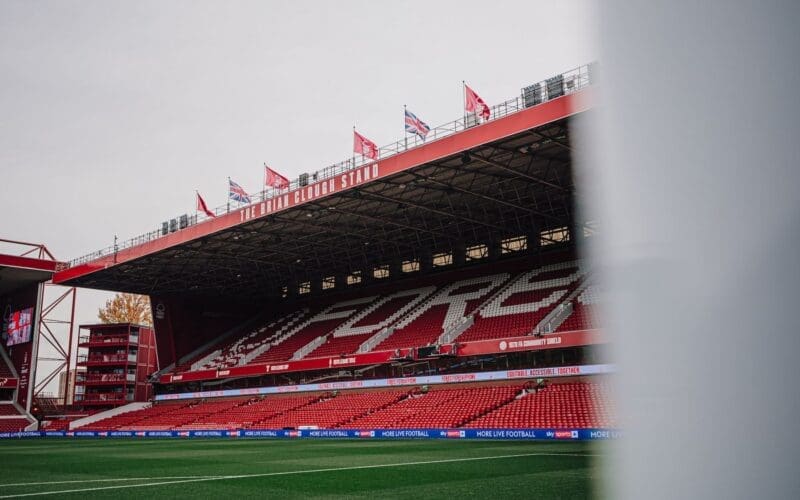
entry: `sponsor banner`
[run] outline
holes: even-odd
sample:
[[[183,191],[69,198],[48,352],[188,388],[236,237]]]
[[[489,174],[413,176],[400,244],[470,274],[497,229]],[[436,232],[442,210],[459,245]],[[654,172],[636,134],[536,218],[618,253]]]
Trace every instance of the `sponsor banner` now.
[[[250,429],[246,430],[240,430],[240,437],[247,438],[281,438],[286,437],[285,434],[288,431],[278,430],[253,430]]]
[[[584,330],[571,332],[548,334],[540,336],[530,336],[506,338],[468,342],[457,344],[457,356],[467,356],[525,351],[541,350],[598,344],[607,342],[606,337],[600,330]]]
[[[38,431],[21,431],[19,432],[4,432],[0,433],[0,439],[11,438],[24,438],[41,437],[45,433]]]
[[[173,431],[145,431],[143,437],[167,437],[171,438],[174,437],[178,437],[180,433]],[[141,433],[137,432],[136,434],[138,438]]]
[[[354,389],[380,388],[397,386],[430,385],[467,382],[480,382],[518,379],[547,378],[606,374],[614,372],[614,365],[606,364],[598,364],[532,369],[526,369],[471,373],[397,378],[324,383],[271,387],[194,392],[160,395],[155,396],[156,401],[238,396],[320,391]]]
[[[215,438],[225,437],[229,437],[228,430],[201,430],[199,431],[189,431],[188,437]]]
[[[164,384],[235,377],[257,376],[272,373],[298,372],[349,366],[364,366],[391,362],[394,356],[394,351],[380,351],[352,355],[347,357],[336,357],[307,359],[274,364],[255,364],[218,370],[214,369],[185,372],[180,374],[165,374],[160,377],[159,382]],[[539,336],[526,336],[441,345],[438,353],[459,356],[468,356],[571,347],[602,343],[606,342],[606,338],[600,330],[587,330]]]
[[[302,429],[298,430],[270,429],[178,431],[33,431],[0,433],[0,439],[48,437],[76,437],[80,438],[93,437],[126,438],[263,438],[286,439],[296,438],[325,439],[415,439],[522,440],[599,440],[616,439],[622,437],[621,431],[614,429],[498,429],[368,429]]]
[[[167,374],[160,377],[159,382],[164,384],[176,382],[184,382],[236,377],[258,376],[270,373],[277,373],[294,372],[354,366],[363,366],[390,362],[394,351],[381,351],[358,354],[346,357],[333,357],[309,359],[291,361],[275,364],[257,364],[228,368],[220,370],[215,369],[192,371],[179,374]]]
[[[74,431],[67,434],[71,437],[97,437],[101,434],[100,433],[96,431]]]

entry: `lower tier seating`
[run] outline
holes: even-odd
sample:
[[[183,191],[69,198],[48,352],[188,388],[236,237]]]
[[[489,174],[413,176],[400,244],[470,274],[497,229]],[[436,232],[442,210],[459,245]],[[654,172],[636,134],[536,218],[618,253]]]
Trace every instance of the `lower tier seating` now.
[[[84,426],[80,430],[194,430],[251,428],[258,429],[295,428],[305,426],[358,429],[383,428],[523,428],[528,427],[551,428],[611,428],[616,422],[608,388],[605,381],[557,383],[532,391],[525,391],[522,384],[497,384],[473,386],[436,386],[426,391],[419,388],[382,389],[336,393],[270,396],[258,398],[241,398],[157,404],[152,407],[119,415]]]
[[[465,427],[474,428],[610,428],[616,425],[610,391],[606,383],[582,383],[553,384],[535,392],[525,394],[512,402],[468,423]]]
[[[17,432],[22,431],[31,424],[27,419],[23,418],[5,418],[0,420],[0,432]]]

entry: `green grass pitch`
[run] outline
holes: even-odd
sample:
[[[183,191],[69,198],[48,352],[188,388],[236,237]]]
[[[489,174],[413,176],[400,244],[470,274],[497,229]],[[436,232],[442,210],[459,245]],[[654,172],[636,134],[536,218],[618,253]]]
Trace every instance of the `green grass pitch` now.
[[[300,440],[170,439],[49,439],[45,440],[0,440],[0,498],[33,497],[78,499],[125,498],[384,498],[448,498],[454,500],[469,498],[583,498],[593,496],[593,483],[599,476],[602,445],[576,442]]]

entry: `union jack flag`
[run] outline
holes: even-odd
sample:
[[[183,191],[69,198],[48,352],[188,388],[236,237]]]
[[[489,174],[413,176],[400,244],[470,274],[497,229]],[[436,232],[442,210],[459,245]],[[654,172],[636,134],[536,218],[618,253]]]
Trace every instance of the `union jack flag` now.
[[[405,110],[405,131],[408,133],[412,133],[417,134],[420,138],[424,140],[429,132],[430,128],[426,123],[421,120],[415,115],[407,110]]]
[[[244,190],[240,185],[229,179],[229,199],[242,203],[251,203],[251,198]]]

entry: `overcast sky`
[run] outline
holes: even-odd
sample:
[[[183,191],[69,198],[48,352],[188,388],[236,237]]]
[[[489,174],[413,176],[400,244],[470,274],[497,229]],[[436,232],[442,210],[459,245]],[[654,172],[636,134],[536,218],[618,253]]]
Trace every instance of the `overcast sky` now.
[[[381,146],[403,138],[403,104],[433,127],[462,116],[461,80],[466,80],[490,105],[518,95],[521,87],[593,60],[597,53],[593,39],[594,15],[591,2],[516,1],[500,2],[435,1],[235,2],[4,1],[0,2],[0,227],[0,237],[45,243],[60,260],[68,260],[113,244],[114,234],[123,240],[154,229],[165,219],[194,211],[194,189],[199,190],[211,207],[225,204],[228,175],[249,191],[260,191],[264,162],[291,178],[351,157],[352,125]],[[80,292],[77,322],[93,322],[104,294]]]

